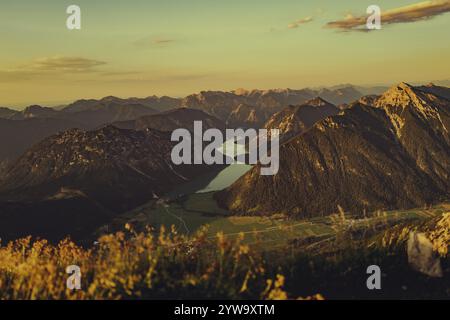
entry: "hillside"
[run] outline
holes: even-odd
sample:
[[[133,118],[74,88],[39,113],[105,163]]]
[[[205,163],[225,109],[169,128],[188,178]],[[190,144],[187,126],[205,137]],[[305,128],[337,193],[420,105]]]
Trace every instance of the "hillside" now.
[[[450,171],[450,143],[448,129],[450,125],[450,104],[447,100],[403,83],[391,88],[375,101],[376,106],[369,106],[355,103],[338,115],[329,117],[319,122],[311,129],[305,133],[292,139],[280,147],[280,170],[276,176],[260,176],[258,165],[230,187],[216,195],[220,204],[235,213],[253,215],[280,213],[295,217],[306,217],[328,215],[338,211],[338,206],[345,210],[359,214],[378,209],[408,208],[426,205],[449,197],[450,185],[448,175]]]
[[[52,238],[63,234],[86,234],[96,228],[98,223],[105,223],[113,215],[138,206],[168,191],[175,186],[188,181],[206,172],[216,170],[216,166],[176,166],[172,164],[170,154],[174,144],[170,140],[170,134],[148,129],[143,131],[125,130],[110,126],[94,131],[85,131],[74,129],[49,137],[30,149],[6,170],[0,178],[0,237],[8,235],[13,229],[18,234],[26,234],[25,231],[47,232],[39,235]],[[76,223],[69,223],[71,217],[76,218]]]

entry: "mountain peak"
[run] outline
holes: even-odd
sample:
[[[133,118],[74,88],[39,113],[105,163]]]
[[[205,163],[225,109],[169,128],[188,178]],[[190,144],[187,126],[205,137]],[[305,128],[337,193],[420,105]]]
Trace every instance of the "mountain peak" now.
[[[33,105],[26,107],[19,116],[19,118],[22,117],[28,118],[43,117],[49,117],[54,115],[54,114],[58,112],[52,108],[39,106],[40,105]]]
[[[376,103],[376,106],[385,108],[389,106],[392,107],[399,107],[403,109],[407,107],[413,107],[420,110],[430,109],[435,109],[434,107],[438,107],[443,104],[442,97],[447,98],[448,96],[448,88],[434,86],[432,83],[425,86],[416,87],[404,82],[402,82],[397,85],[392,86],[390,89],[383,93]]]
[[[448,101],[441,98],[430,90],[430,88],[415,87],[403,82],[392,87],[387,91],[375,102],[375,106],[379,108],[384,109],[394,126],[398,136],[401,136],[402,129],[405,123],[404,114],[405,112],[413,114],[423,121],[435,121],[439,126],[442,125],[445,130],[447,130],[445,125],[442,122],[439,110],[444,109],[448,107]]]
[[[378,100],[376,104],[379,108],[380,107],[392,106],[405,108],[410,105],[421,105],[420,90],[404,82],[402,82],[393,86],[383,94]]]
[[[110,96],[103,97],[101,100],[102,101],[109,102],[121,100],[120,98],[110,95]]]

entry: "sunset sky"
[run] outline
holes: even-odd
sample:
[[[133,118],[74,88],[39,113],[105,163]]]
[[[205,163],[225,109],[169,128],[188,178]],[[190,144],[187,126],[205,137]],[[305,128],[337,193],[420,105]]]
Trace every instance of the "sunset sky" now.
[[[228,90],[238,88],[302,88],[350,83],[359,85],[388,84],[403,81],[415,82],[450,79],[450,0],[421,2],[417,1],[369,0],[226,0],[136,0],[130,1],[66,0],[2,0],[0,15],[0,106],[21,107],[31,104],[55,105],[83,98],[97,98],[109,95],[124,97],[158,95],[182,96],[203,90]],[[366,7],[376,3],[386,13],[382,31],[362,32],[360,26],[361,17],[366,16]],[[82,30],[72,32],[66,28],[66,8],[72,4],[80,5],[82,15]]]

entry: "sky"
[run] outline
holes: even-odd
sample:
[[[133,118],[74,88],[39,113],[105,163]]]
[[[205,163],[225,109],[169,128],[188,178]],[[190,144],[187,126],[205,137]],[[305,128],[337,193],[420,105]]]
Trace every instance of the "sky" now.
[[[2,0],[0,15],[0,106],[20,108],[30,104],[53,105],[63,104],[82,98],[98,98],[110,95],[122,97],[160,95],[181,96],[205,90],[292,88],[327,86],[349,83],[360,85],[392,84],[398,82],[424,82],[450,79],[450,0],[425,1],[363,0],[156,0],[58,0]],[[367,6],[377,4],[382,10],[382,29],[366,32]],[[81,8],[81,30],[70,30],[66,28],[67,7],[74,4]]]

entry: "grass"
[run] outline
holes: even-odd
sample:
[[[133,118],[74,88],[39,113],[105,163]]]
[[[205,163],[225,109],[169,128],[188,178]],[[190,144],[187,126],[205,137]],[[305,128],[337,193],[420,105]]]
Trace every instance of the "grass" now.
[[[280,299],[304,297],[321,298],[320,293],[327,298],[448,298],[450,294],[448,245],[449,241],[450,213],[448,203],[433,209],[376,213],[365,219],[356,220],[342,213],[337,216],[300,221],[286,221],[282,217],[260,218],[215,216],[199,212],[209,201],[206,194],[188,202],[190,211],[185,211],[186,199],[176,204],[180,206],[178,214],[198,214],[197,221],[191,227],[202,225],[206,220],[216,223],[215,229],[229,227],[229,235],[202,227],[188,233],[179,233],[175,227],[168,229],[163,225],[169,221],[154,220],[161,224],[159,231],[147,228],[139,231],[126,223],[125,230],[100,236],[96,245],[84,249],[67,239],[54,246],[45,240],[32,241],[30,237],[12,242],[0,247],[0,299]],[[443,279],[431,279],[412,270],[408,265],[404,243],[410,230],[426,230],[442,257],[445,273]],[[379,265],[390,281],[383,279],[383,292],[369,292],[365,286],[366,277],[365,268],[373,263]],[[67,275],[65,270],[68,265],[79,265],[82,275],[82,290],[73,291],[66,288]],[[159,217],[151,210],[138,218],[144,223]],[[257,230],[235,232],[244,228]],[[281,250],[259,250],[277,247]],[[360,233],[371,229],[374,233]],[[121,217],[126,220],[135,215]],[[161,210],[161,204],[154,208]]]
[[[285,277],[271,271],[260,253],[253,251],[243,243],[244,235],[240,235],[234,239],[227,238],[219,232],[214,239],[208,240],[205,228],[191,236],[179,235],[174,228],[168,232],[164,227],[156,234],[151,231],[137,233],[127,224],[128,231],[105,235],[100,238],[97,245],[88,249],[80,247],[67,239],[54,246],[45,240],[32,241],[30,237],[11,242],[6,246],[0,247],[0,299],[176,299],[250,299],[285,299],[289,297],[283,289]],[[81,290],[70,290],[66,288],[66,282],[69,276],[64,270],[70,265],[80,266],[82,278]]]

